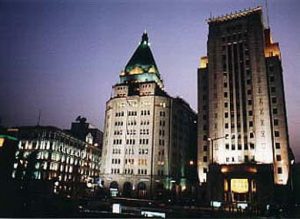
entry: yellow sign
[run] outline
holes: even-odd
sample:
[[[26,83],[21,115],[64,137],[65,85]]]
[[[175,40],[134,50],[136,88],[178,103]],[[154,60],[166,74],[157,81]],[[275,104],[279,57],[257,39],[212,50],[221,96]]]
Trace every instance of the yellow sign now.
[[[0,146],[1,148],[4,144],[4,140],[6,140],[4,138],[0,138]]]
[[[237,193],[245,193],[249,191],[248,179],[231,179],[231,191]]]

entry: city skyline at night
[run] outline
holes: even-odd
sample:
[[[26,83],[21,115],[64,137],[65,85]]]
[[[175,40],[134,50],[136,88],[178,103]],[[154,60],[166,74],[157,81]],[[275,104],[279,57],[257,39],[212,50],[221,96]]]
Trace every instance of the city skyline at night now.
[[[0,98],[2,105],[0,112],[2,124],[6,126],[27,125],[32,125],[37,123],[39,109],[41,113],[41,124],[49,124],[64,128],[68,128],[70,122],[78,115],[82,115],[98,127],[103,130],[105,110],[105,103],[111,95],[111,85],[115,83],[119,74],[127,60],[132,54],[132,50],[137,46],[140,33],[146,28],[151,40],[151,46],[167,90],[173,96],[182,96],[195,110],[197,103],[197,69],[201,55],[205,54],[206,48],[208,28],[205,20],[211,16],[224,14],[259,5],[265,6],[265,1],[234,1],[204,1],[170,1],[155,2],[139,1],[60,1],[0,1],[2,18],[0,24],[2,34],[0,44],[2,49],[1,54],[0,68],[2,79],[0,83],[1,90]],[[300,19],[297,12],[300,6],[299,2],[295,0],[288,1],[269,1],[269,20],[274,40],[280,42],[281,48],[289,130],[291,145],[297,158],[300,158],[300,151],[297,146],[300,142],[300,138],[297,134],[300,124],[299,118],[300,102],[300,96],[296,93],[300,85],[300,76],[295,73],[300,66],[298,61],[300,50],[297,38],[300,33],[299,29],[294,22]]]

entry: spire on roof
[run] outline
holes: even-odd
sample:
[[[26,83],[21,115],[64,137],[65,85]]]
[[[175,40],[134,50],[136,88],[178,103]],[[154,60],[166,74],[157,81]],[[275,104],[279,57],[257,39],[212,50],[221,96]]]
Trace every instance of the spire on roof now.
[[[148,35],[146,31],[147,30],[145,30],[142,36],[142,39],[141,44],[148,44],[148,39],[149,41]]]
[[[121,78],[121,82],[136,81],[134,82],[152,81],[156,81],[162,87],[163,87],[159,72],[153,56],[152,52],[150,48],[149,38],[147,33],[145,29],[142,35],[142,38],[140,43],[125,67],[124,71],[122,71],[120,75]]]
[[[125,68],[125,72],[129,73],[133,69],[137,67],[144,69],[141,73],[146,72],[152,67],[154,68],[155,73],[159,74],[158,71],[152,52],[150,48],[149,39],[147,32],[145,31],[142,36],[141,42],[136,50],[127,64]]]

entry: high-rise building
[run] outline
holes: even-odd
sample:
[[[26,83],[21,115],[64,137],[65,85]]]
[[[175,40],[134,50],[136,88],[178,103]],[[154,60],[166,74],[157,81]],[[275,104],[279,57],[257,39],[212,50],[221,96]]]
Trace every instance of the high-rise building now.
[[[206,57],[201,58],[198,74],[198,170],[200,184],[204,185],[209,179],[210,173],[212,180],[215,173],[219,173],[220,193],[219,198],[213,196],[213,192],[209,191],[211,200],[216,199],[228,201],[250,201],[254,199],[257,190],[263,192],[262,181],[263,175],[271,176],[266,182],[277,185],[288,185],[290,165],[289,156],[289,144],[284,92],[280,49],[278,44],[272,41],[269,27],[264,27],[261,6],[227,15],[208,19],[209,29]],[[206,184],[215,185],[212,181]]]
[[[113,195],[118,195],[140,197],[150,197],[162,195],[167,191],[172,191],[176,192],[189,190],[189,185],[194,175],[192,169],[196,172],[196,125],[196,115],[186,102],[179,98],[171,98],[163,89],[164,85],[151,51],[147,33],[143,33],[141,42],[126,66],[120,75],[120,82],[113,86],[113,94],[110,100],[107,101],[106,108],[103,147],[103,177],[105,187],[109,188]]]

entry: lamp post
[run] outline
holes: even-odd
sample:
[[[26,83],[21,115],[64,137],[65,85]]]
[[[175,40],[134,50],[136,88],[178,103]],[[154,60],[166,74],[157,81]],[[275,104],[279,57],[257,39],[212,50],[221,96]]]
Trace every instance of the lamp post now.
[[[213,138],[208,137],[207,140],[211,142],[210,146],[211,154],[211,164],[212,166],[214,162],[213,153],[213,148],[214,144],[213,146],[214,141],[221,139],[228,139],[229,135],[227,133],[225,136]],[[214,209],[213,202],[213,187],[211,181],[212,183],[212,177],[210,177],[210,194],[211,204],[212,210]],[[210,167],[213,168],[213,166]],[[211,176],[211,173],[210,174]]]

